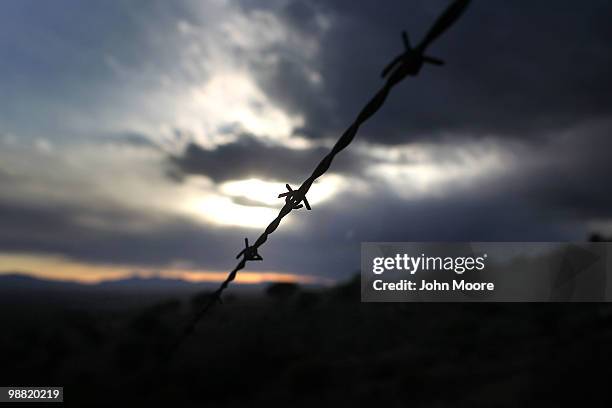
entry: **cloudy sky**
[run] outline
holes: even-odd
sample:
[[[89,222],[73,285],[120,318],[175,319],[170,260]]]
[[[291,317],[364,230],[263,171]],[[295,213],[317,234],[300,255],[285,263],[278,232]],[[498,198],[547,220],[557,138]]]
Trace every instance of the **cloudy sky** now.
[[[90,281],[121,278],[132,274],[218,280],[233,266],[245,236],[254,241],[284,203],[277,197],[286,182],[298,187],[381,84],[380,71],[403,48],[399,33],[405,28],[417,43],[448,0],[373,1],[263,0],[144,1],[2,0],[0,10],[0,273],[22,272],[51,278]],[[612,3],[605,1],[474,1],[462,19],[430,48],[430,53],[447,61],[445,68],[426,66],[418,78],[409,78],[395,89],[380,112],[361,129],[355,141],[308,193],[313,211],[293,211],[259,251],[264,259],[242,275],[243,282],[270,280],[326,281],[344,279],[358,271],[361,241],[535,241],[584,240],[590,232],[612,230],[612,195],[609,187],[612,116],[612,25]]]

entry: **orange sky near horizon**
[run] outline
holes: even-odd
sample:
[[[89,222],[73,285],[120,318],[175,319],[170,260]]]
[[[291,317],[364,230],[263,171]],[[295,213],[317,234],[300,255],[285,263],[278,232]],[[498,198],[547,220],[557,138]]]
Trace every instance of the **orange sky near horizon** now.
[[[94,284],[102,282],[136,277],[147,278],[155,278],[178,279],[194,283],[205,282],[221,282],[227,277],[228,271],[216,271],[204,270],[180,265],[157,268],[129,265],[88,263],[74,260],[57,255],[10,253],[0,253],[0,275],[7,274],[23,274],[41,279],[78,282],[84,284]],[[234,283],[243,284],[256,284],[268,282],[289,282],[305,284],[318,284],[327,285],[333,283],[331,279],[309,275],[302,275],[272,271],[240,271]]]

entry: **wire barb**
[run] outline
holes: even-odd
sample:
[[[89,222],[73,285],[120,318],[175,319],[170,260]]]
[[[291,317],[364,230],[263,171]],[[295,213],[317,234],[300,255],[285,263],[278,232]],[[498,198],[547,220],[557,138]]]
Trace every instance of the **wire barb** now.
[[[249,246],[248,238],[245,238],[245,248],[236,256],[236,260],[242,256],[244,257],[244,260],[249,261],[261,261],[264,259],[259,255],[258,250],[259,249],[255,246]]]
[[[278,198],[285,197],[285,201],[287,205],[290,205],[292,209],[299,209],[305,206],[307,210],[312,210],[305,196],[305,192],[303,192],[301,188],[297,190],[293,190],[289,184],[286,184],[287,192],[278,195]],[[303,205],[301,204],[303,201]]]

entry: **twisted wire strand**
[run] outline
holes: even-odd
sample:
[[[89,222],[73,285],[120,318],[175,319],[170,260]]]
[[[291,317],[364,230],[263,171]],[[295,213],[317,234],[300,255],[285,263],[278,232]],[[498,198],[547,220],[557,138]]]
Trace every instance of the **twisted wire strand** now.
[[[359,113],[354,121],[345,131],[337,141],[330,151],[319,163],[312,173],[301,185],[298,190],[292,190],[287,183],[288,192],[282,194],[278,197],[286,196],[285,203],[278,215],[266,228],[251,247],[248,243],[245,239],[246,247],[238,256],[242,258],[216,291],[211,295],[206,303],[194,316],[186,327],[182,335],[171,350],[170,354],[193,332],[197,323],[221,298],[222,293],[235,278],[238,272],[245,268],[247,262],[263,260],[256,251],[267,241],[269,236],[279,227],[281,220],[293,210],[303,207],[302,202],[310,210],[306,195],[313,183],[329,169],[335,157],[352,142],[362,124],[374,115],[382,106],[393,87],[403,80],[407,76],[417,76],[424,62],[442,65],[444,61],[424,55],[426,48],[439,36],[458,20],[471,0],[455,0],[437,19],[422,42],[415,48],[411,47],[406,32],[401,33],[407,51],[398,56],[384,69],[383,76],[388,78],[381,88]]]
[[[288,196],[285,204],[281,209],[278,215],[266,228],[251,247],[247,247],[241,259],[215,292],[213,292],[204,305],[193,317],[186,326],[182,334],[170,350],[169,355],[173,354],[183,341],[193,333],[198,322],[217,302],[221,302],[221,296],[230,283],[235,280],[238,272],[245,268],[247,262],[254,261],[249,254],[257,253],[258,249],[267,241],[269,236],[279,227],[281,220],[293,210],[297,209],[299,204],[305,197],[313,183],[329,169],[335,157],[352,142],[360,126],[378,111],[386,99],[390,91],[401,79],[392,76],[360,112],[355,120],[345,131],[335,144],[331,150],[320,162],[311,174],[292,195]]]

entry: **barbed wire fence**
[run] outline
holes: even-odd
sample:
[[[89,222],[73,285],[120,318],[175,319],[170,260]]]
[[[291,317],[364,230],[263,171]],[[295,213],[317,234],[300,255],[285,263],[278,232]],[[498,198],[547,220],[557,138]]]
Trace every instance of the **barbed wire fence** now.
[[[187,337],[193,333],[197,324],[202,318],[216,303],[221,302],[221,296],[230,283],[235,280],[238,272],[246,267],[247,262],[264,260],[259,254],[258,249],[265,244],[269,237],[279,226],[283,218],[295,210],[305,207],[312,210],[306,196],[313,183],[329,169],[335,157],[352,142],[360,127],[380,109],[393,87],[403,80],[407,76],[417,76],[424,63],[443,65],[444,61],[424,54],[426,48],[458,19],[469,4],[471,0],[455,0],[440,16],[436,21],[421,43],[416,47],[412,47],[405,30],[402,34],[405,51],[392,60],[382,71],[382,77],[387,79],[382,87],[358,114],[354,122],[348,127],[329,152],[320,162],[309,177],[305,180],[297,190],[293,190],[290,185],[286,184],[287,191],[278,195],[279,199],[285,197],[285,203],[278,215],[266,228],[253,244],[249,245],[248,238],[245,238],[245,247],[236,257],[239,261],[216,291],[212,293],[204,305],[193,317],[188,323],[181,335],[169,350],[167,357],[169,359]]]

